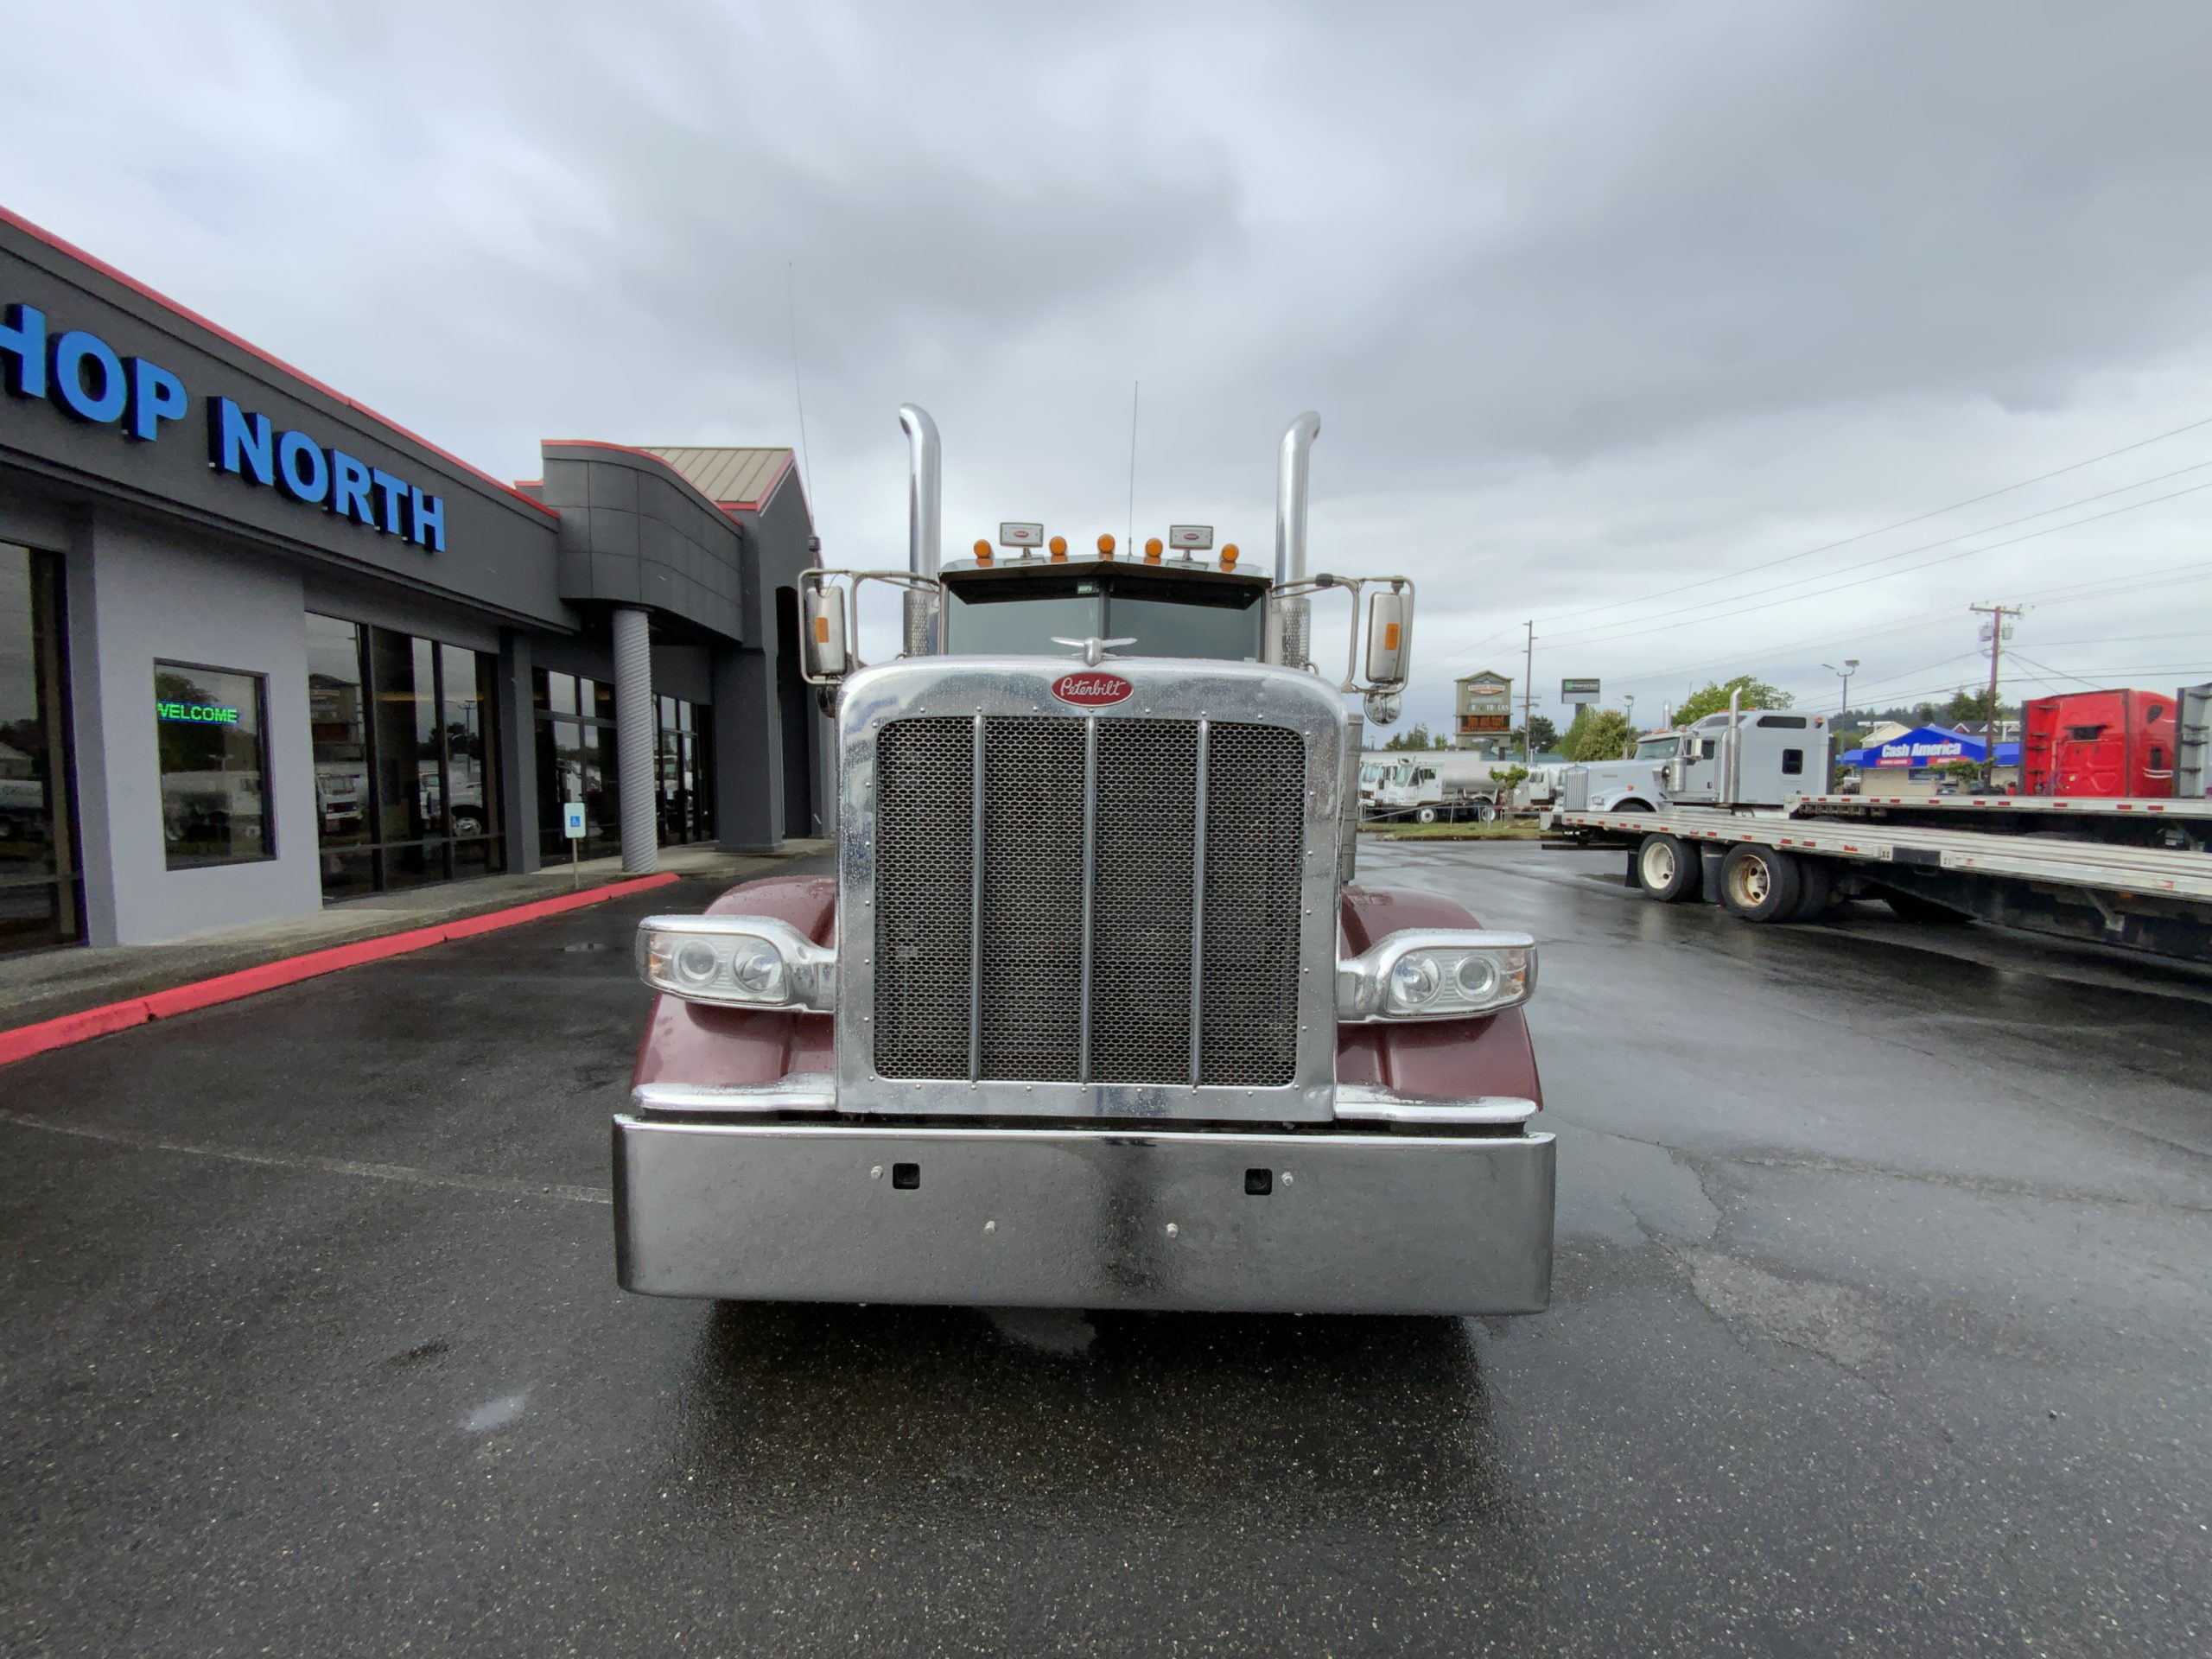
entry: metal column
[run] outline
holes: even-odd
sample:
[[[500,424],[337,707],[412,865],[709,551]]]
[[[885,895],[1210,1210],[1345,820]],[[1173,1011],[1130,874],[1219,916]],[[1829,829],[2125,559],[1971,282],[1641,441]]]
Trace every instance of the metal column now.
[[[618,607],[613,614],[618,775],[620,781],[620,819],[622,864],[626,874],[650,874],[657,869],[655,704],[652,677],[649,619],[646,611]]]

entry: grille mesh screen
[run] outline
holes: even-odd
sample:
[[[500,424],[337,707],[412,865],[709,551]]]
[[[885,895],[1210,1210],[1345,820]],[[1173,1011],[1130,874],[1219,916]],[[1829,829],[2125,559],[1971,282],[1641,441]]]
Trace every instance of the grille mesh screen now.
[[[1100,722],[1093,946],[1091,1079],[1122,1083],[1190,1082],[1190,1007],[1196,805],[1197,728],[1192,721],[1114,721]]]
[[[1082,722],[1070,720],[1007,718],[986,721],[986,880],[983,889],[982,1075],[987,1077],[1045,1081],[1077,1079],[1085,747]]]
[[[879,734],[876,884],[874,1051],[878,1072],[887,1077],[968,1077],[971,927],[973,725],[957,718],[895,721]]]
[[[1196,722],[1102,718],[1097,734],[1088,1070],[1081,1035],[1086,721],[1081,718],[1001,716],[984,720],[984,850],[980,962],[980,1076],[982,1079],[1188,1084],[1192,1076],[1191,1003],[1198,737]],[[1223,1086],[1285,1086],[1295,1077],[1304,759],[1303,740],[1288,728],[1215,721],[1209,729],[1199,1081]],[[875,1065],[884,1077],[967,1079],[969,1071],[973,721],[948,716],[891,721],[877,738]]]
[[[1302,741],[1287,728],[1222,723],[1211,729],[1205,938],[1205,1008],[1202,1025],[1201,1083],[1252,1087],[1291,1082],[1296,1037],[1303,775]],[[1234,804],[1231,810],[1214,810],[1214,802]]]

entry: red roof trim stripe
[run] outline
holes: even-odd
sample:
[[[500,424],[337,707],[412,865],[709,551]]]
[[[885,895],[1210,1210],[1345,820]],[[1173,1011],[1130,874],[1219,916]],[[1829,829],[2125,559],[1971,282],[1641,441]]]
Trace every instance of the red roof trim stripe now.
[[[0,205],[0,221],[21,231],[286,375],[290,376],[366,419],[378,424],[514,499],[557,519],[557,512],[531,499],[486,472],[321,381],[45,228]]]

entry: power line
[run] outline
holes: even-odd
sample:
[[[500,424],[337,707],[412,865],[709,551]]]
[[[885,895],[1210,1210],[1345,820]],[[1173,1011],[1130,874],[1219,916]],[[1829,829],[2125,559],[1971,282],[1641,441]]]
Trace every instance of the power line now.
[[[1947,546],[1981,535],[1990,534],[2058,512],[2162,482],[2212,466],[2212,461],[2206,461],[2164,474],[2080,498],[2006,521],[1962,532],[1910,549],[1841,567],[1825,575],[1839,575],[1852,571],[1864,570]],[[1598,625],[1595,628],[1572,632],[1565,637],[1573,638],[1578,632],[1585,636],[1587,643],[1600,643],[1605,639],[1629,636],[1606,633],[1602,631],[1615,625]],[[1671,611],[1656,613],[1646,620],[1656,620],[1706,608],[1727,601],[1700,602]],[[1781,592],[1783,588],[1801,586],[1805,582],[1822,580],[1821,575],[1802,578],[1797,578],[1766,588],[1750,590],[1753,594]],[[1928,562],[1931,565],[1946,562],[1936,560]],[[2153,499],[2154,500],[2172,499],[2169,496]],[[1821,592],[1836,591],[1831,588],[1817,590]],[[1987,550],[1967,550],[1967,553]],[[1597,636],[1593,640],[1586,638],[1593,634]],[[1903,574],[1892,571],[1890,575]],[[1813,597],[1816,594],[1807,594],[1802,597]],[[2135,505],[2152,505],[2147,502]]]
[[[1637,598],[1541,619],[1548,624],[1611,609],[1623,608],[1700,586],[1810,557],[1955,512],[2119,456],[2212,424],[2211,416],[2085,460],[2069,464],[1977,496],[1796,553]]]
[[[1926,569],[1962,558],[1999,550],[2212,488],[2208,482],[2024,534],[1980,547],[1966,549],[1926,563],[1916,569]],[[1865,585],[1867,582],[1889,580],[1888,576],[1861,577],[1788,599],[1770,601],[1696,619],[1700,624],[1808,600]],[[1678,623],[1656,623],[1652,626],[1583,643],[1599,644],[1662,631],[1674,631],[1688,625]]]
[[[2041,663],[2038,659],[2028,657],[2024,653],[2017,651],[2013,653],[2018,660],[2029,664],[2031,667],[2041,670],[2046,674],[2069,680],[2093,689],[2102,689],[2094,686],[2093,682]]]
[[[1954,625],[1950,617],[1923,615],[1910,620],[1877,620],[1869,626],[1822,632],[1756,651],[1732,652],[1697,661],[1637,671],[1619,679],[1618,684],[1643,686],[1681,674],[1694,674],[1723,667],[1738,667],[1802,651],[1863,647],[1866,641]],[[2039,609],[2056,608],[2094,599],[2123,595],[2151,588],[2173,588],[2212,580],[2212,561],[2193,560],[2088,582],[2067,584],[2020,594],[2022,601],[2034,601]],[[1899,675],[1873,683],[1887,683]],[[2196,638],[2194,633],[2168,637]]]

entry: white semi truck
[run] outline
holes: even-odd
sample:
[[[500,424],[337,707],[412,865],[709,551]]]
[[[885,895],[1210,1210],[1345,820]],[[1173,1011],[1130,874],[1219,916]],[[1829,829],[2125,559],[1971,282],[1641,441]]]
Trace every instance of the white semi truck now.
[[[1905,919],[1932,922],[1986,921],[2189,959],[2212,960],[2212,799],[1827,794],[1828,737],[1816,715],[1802,730],[1773,724],[1774,712],[1732,709],[1690,728],[1662,769],[1662,801],[1649,810],[1578,802],[1571,774],[1544,826],[1576,844],[1626,848],[1628,882],[1661,903],[1708,899],[1745,920],[1759,923],[1811,921],[1855,899],[1882,899]]]
[[[1503,789],[1495,774],[1513,763],[1483,754],[1449,751],[1414,752],[1395,773],[1380,780],[1368,805],[1368,817],[1412,820],[1425,823],[1466,820],[1487,822],[1498,813]]]

